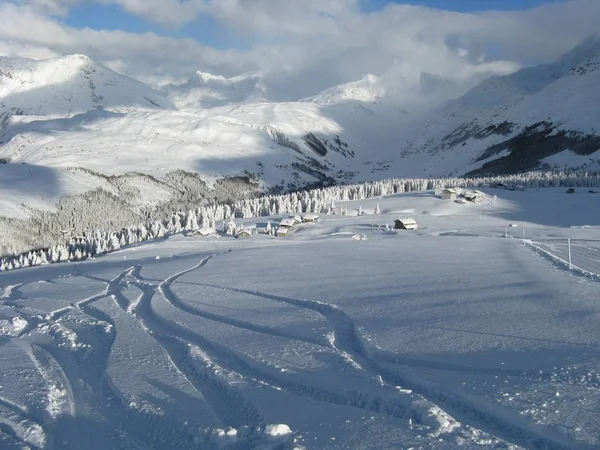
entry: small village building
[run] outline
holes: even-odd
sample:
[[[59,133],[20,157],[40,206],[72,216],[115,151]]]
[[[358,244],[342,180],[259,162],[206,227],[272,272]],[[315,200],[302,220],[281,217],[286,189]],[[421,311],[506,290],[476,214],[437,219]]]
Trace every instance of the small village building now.
[[[240,238],[246,238],[251,236],[252,234],[252,230],[248,229],[242,229],[237,233],[237,237]]]
[[[280,226],[277,230],[277,235],[278,237],[282,237],[287,236],[291,228],[287,227],[282,227]]]
[[[485,197],[485,193],[482,192],[477,190],[473,190],[475,191],[468,192],[463,195],[465,199],[466,200],[474,203],[481,199]]]
[[[205,227],[197,230],[192,231],[189,235],[192,236],[205,237],[214,236],[216,233],[214,229]]]
[[[575,194],[575,192],[576,192],[574,188],[570,188],[566,191],[568,195],[569,194]]]
[[[299,215],[293,215],[295,216],[290,216],[290,218],[289,219],[294,221],[295,225],[297,225],[303,223],[303,220],[301,216]]]
[[[306,213],[302,218],[304,223],[315,223],[319,221],[319,215],[315,213]]]
[[[290,229],[296,226],[296,225],[301,222],[295,222],[297,221],[292,218],[288,218],[286,219],[282,219],[279,224],[279,228],[288,228]]]
[[[411,218],[400,218],[396,220],[395,219],[395,224],[394,229],[401,230],[413,230],[417,229],[417,221]]]
[[[454,200],[460,195],[462,191],[458,188],[444,188],[441,193],[441,198],[444,200]]]

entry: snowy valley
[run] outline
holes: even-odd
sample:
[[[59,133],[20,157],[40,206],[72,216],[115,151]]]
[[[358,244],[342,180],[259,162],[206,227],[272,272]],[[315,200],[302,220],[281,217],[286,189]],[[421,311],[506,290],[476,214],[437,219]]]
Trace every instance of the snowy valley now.
[[[16,198],[3,195],[0,216],[17,217],[29,214],[27,208],[53,207],[59,197],[107,187],[104,178],[132,173],[153,177],[144,184],[159,182],[170,185],[169,175],[180,169],[197,175],[211,187],[218,180],[229,177],[245,177],[260,189],[294,190],[305,186],[328,185],[393,177],[430,177],[514,173],[542,168],[596,170],[600,167],[600,138],[597,131],[600,46],[600,34],[591,37],[555,63],[523,69],[511,75],[491,77],[456,100],[431,99],[425,74],[418,80],[406,76],[402,67],[395,67],[380,76],[368,75],[361,80],[336,86],[309,98],[281,101],[282,95],[257,73],[228,78],[199,72],[183,85],[169,84],[158,91],[103,67],[80,55],[41,61],[0,58],[0,160],[12,167],[0,167],[0,188],[10,190],[15,183],[30,186]],[[35,182],[21,177],[13,165],[25,163],[30,166],[27,174],[36,173]],[[143,188],[137,195],[137,201],[146,201]],[[138,186],[131,184],[127,192],[134,195]]]
[[[471,65],[481,76],[447,78],[418,71],[397,60],[387,69],[301,96],[286,80],[286,67],[276,77],[259,71],[226,77],[198,70],[186,82],[145,84],[80,55],[34,60],[0,55],[0,449],[38,450],[171,449],[244,450],[376,449],[589,450],[600,448],[600,38],[598,32],[556,61],[486,78],[491,65]]]
[[[320,215],[318,223],[298,225],[287,237],[251,233],[250,237],[179,235],[124,249],[89,261],[55,264],[0,273],[0,357],[5,368],[0,379],[1,448],[182,448],[375,449],[408,448],[439,449],[592,449],[600,445],[600,416],[596,412],[600,391],[598,278],[600,274],[598,197],[581,188],[569,196],[562,187],[517,191],[484,189],[486,195],[474,204],[443,200],[432,190],[337,203],[344,215]],[[286,215],[234,220],[239,228],[255,230],[278,224]],[[417,220],[416,231],[390,230],[396,218],[408,216]],[[570,271],[557,259],[565,248],[571,237],[573,263],[580,269]]]

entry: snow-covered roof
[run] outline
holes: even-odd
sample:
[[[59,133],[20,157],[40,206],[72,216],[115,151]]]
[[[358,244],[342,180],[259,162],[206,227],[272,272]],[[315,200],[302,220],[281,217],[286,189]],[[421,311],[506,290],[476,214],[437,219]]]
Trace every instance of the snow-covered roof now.
[[[458,194],[462,192],[463,191],[459,188],[449,187],[451,188],[444,188],[443,191],[446,192],[452,193],[454,194]]]
[[[411,218],[399,218],[398,220],[405,225],[409,225],[412,224],[416,225],[417,223],[415,219]]]
[[[247,228],[241,230],[237,233],[238,235],[242,234],[246,234],[250,235],[252,234],[252,230]]]
[[[287,219],[282,219],[280,223],[279,224],[280,227],[292,227],[296,225],[297,221],[292,218],[285,218]]]
[[[214,234],[215,232],[215,230],[210,228],[202,228],[198,230],[197,230],[192,233],[192,235],[209,236]]]
[[[319,218],[319,215],[315,213],[307,213],[303,215],[304,220],[314,220]]]
[[[475,190],[476,191],[471,191],[467,193],[463,194],[466,196],[464,197],[472,198],[476,198],[483,197],[486,195],[483,192]]]

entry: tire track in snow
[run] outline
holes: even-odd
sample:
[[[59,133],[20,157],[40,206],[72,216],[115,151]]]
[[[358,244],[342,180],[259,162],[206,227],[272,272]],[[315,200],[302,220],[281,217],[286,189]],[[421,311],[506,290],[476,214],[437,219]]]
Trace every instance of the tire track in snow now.
[[[438,405],[463,422],[521,446],[543,450],[570,450],[593,449],[586,444],[574,442],[549,428],[529,423],[524,418],[514,417],[514,412],[499,405],[479,405],[451,392],[445,392],[439,388],[421,380],[417,381],[381,366],[363,340],[352,318],[336,305],[317,301],[279,296],[257,291],[207,284],[200,285],[232,292],[243,293],[290,304],[315,311],[328,320],[333,329],[337,347],[350,354],[354,360],[360,361],[377,376],[387,383],[409,389],[432,403],[434,407]],[[426,418],[422,416],[417,418],[421,422]]]
[[[207,343],[193,340],[182,339],[178,332],[174,332],[178,325],[165,325],[163,320],[156,315],[151,307],[151,301],[156,293],[155,286],[134,279],[132,283],[142,291],[134,306],[119,292],[114,295],[115,301],[122,310],[136,317],[146,332],[158,342],[164,349],[173,365],[188,381],[212,406],[221,422],[225,425],[236,427],[244,425],[257,426],[263,426],[264,422],[257,408],[242,396],[240,392],[223,377],[236,381],[236,374],[227,374],[225,370],[206,355],[203,345]]]

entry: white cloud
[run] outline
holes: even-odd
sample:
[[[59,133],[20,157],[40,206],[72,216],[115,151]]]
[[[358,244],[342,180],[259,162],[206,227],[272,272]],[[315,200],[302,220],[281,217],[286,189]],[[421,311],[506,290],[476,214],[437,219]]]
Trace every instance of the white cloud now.
[[[27,6],[32,10],[41,14],[46,14],[56,16],[65,16],[71,7],[81,2],[81,0],[14,0],[16,3]]]
[[[162,78],[179,79],[198,70],[230,76],[245,72],[261,72],[267,77],[271,88],[285,98],[305,97],[338,83],[360,79],[367,73],[382,74],[389,80],[402,76],[407,83],[420,84],[424,79],[449,80],[458,93],[489,75],[511,72],[521,65],[554,60],[600,27],[595,19],[600,16],[600,2],[596,0],[572,0],[525,11],[493,12],[466,14],[392,3],[382,11],[361,13],[359,0],[96,0],[102,3],[117,4],[133,14],[172,27],[192,21],[199,15],[210,16],[248,43],[249,50],[216,50],[189,39],[176,39],[147,34],[72,28],[65,25],[57,15],[63,14],[80,0],[13,0],[19,3],[0,3],[0,54],[41,57],[72,53],[83,53],[123,73],[158,84]],[[400,65],[402,73],[395,73]]]

